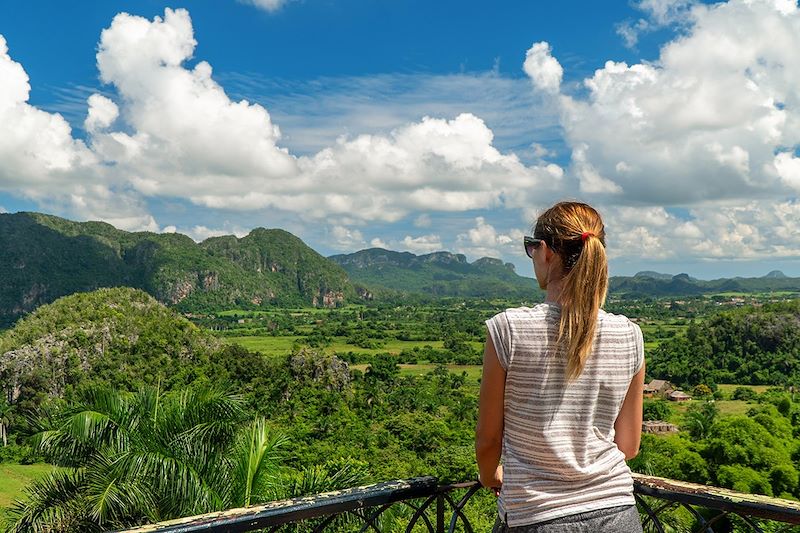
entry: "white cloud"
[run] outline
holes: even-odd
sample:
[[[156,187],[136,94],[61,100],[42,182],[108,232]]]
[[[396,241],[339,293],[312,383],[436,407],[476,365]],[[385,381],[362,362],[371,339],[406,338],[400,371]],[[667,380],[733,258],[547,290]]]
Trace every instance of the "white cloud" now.
[[[685,216],[679,217],[660,207],[625,207],[609,208],[604,214],[607,231],[607,243],[611,257],[659,259],[672,258],[684,261],[706,259],[746,260],[800,257],[800,230],[795,222],[800,219],[800,201],[784,201],[775,203],[767,201],[751,201],[741,205],[711,204],[692,209]]]
[[[556,153],[554,151],[547,148],[543,145],[539,143],[535,142],[531,144],[532,155],[537,158],[555,157]]]
[[[122,183],[104,175],[104,169],[98,166],[98,157],[81,141],[73,138],[71,128],[61,115],[48,113],[28,104],[30,89],[27,75],[22,66],[10,58],[5,39],[0,35],[0,104],[0,190],[10,191],[32,200],[47,210],[86,220],[104,220],[123,229],[138,230],[156,230],[158,226],[139,198]],[[101,110],[102,100],[94,100],[95,106],[90,113],[90,124],[98,127],[111,116],[108,108]]]
[[[557,108],[543,102],[544,96],[530,90],[530,84],[526,79],[505,77],[493,70],[447,74],[431,73],[391,73],[356,76],[322,77],[304,81],[269,78],[256,74],[222,74],[221,79],[229,93],[261,104],[270,109],[272,117],[281,125],[282,140],[296,155],[311,155],[334,144],[337,138],[357,134],[384,134],[402,125],[414,123],[424,116],[454,117],[466,111],[480,117],[495,134],[495,144],[517,150],[530,144],[531,139],[556,139],[555,145],[560,147]]]
[[[444,247],[439,236],[431,234],[414,237],[407,235],[398,243],[404,251],[406,250],[416,254],[425,254],[444,250]]]
[[[778,174],[785,183],[797,191],[800,191],[800,158],[796,157],[789,153],[784,152],[776,155],[774,163]]]
[[[524,234],[521,230],[513,229],[506,233],[500,233],[482,217],[475,217],[475,226],[464,233],[458,235],[456,241],[456,250],[472,258],[489,257],[499,258],[508,255],[514,255],[521,256],[523,248],[522,243]]]
[[[581,190],[589,195],[616,192],[617,202],[659,205],[692,205],[724,199],[738,200],[789,195],[792,174],[787,156],[773,155],[800,144],[800,103],[795,94],[800,81],[800,69],[792,51],[800,47],[800,12],[789,4],[763,0],[732,0],[726,3],[708,5],[665,2],[648,3],[655,17],[685,17],[685,33],[663,47],[657,62],[631,65],[610,61],[583,82],[589,94],[584,97],[562,95],[559,99],[567,142],[573,148],[571,172],[580,180]],[[669,10],[678,5],[677,16]]]
[[[429,117],[394,129],[388,134],[363,134],[353,137],[340,137],[336,143],[311,156],[296,157],[278,145],[282,134],[263,105],[232,101],[211,75],[211,66],[202,60],[189,70],[184,65],[197,46],[187,11],[166,9],[164,17],[151,21],[125,14],[116,15],[110,27],[103,31],[97,59],[102,81],[113,84],[121,98],[120,129],[92,132],[92,145],[117,176],[124,176],[142,195],[186,198],[201,206],[249,211],[268,208],[297,213],[305,218],[347,217],[364,221],[396,221],[414,211],[456,211],[518,205],[525,202],[527,191],[556,189],[563,172],[556,164],[524,165],[514,153],[501,153],[493,144],[494,132],[477,116],[465,112],[450,120]],[[88,121],[93,128],[108,125],[114,113],[101,114],[100,105],[111,103],[94,95]]]
[[[587,159],[586,153],[588,149],[588,145],[582,144],[574,148],[572,155],[573,170],[580,181],[580,192],[591,194],[616,194],[622,192],[622,188],[612,181],[602,176],[598,171]]]
[[[273,12],[277,11],[287,3],[287,0],[237,0],[242,3],[251,5],[264,10],[268,12]]]
[[[203,198],[218,191],[241,199],[249,191],[263,189],[272,180],[289,180],[298,173],[294,158],[276,145],[281,133],[263,107],[243,101],[232,102],[211,76],[211,65],[202,61],[189,70],[182,64],[192,56],[196,44],[188,11],[167,9],[163,18],[157,17],[152,21],[122,13],[115,17],[110,27],[102,32],[97,59],[101,80],[114,85],[124,104],[123,120],[132,132],[124,130],[93,134],[93,145],[106,161],[112,163],[145,195],[188,196],[198,203],[204,203]]]
[[[300,200],[303,211],[312,215],[349,213],[367,220],[397,221],[408,213],[419,210],[444,212],[497,207],[515,207],[525,200],[528,190],[555,190],[563,172],[557,165],[527,167],[513,154],[503,154],[492,145],[493,133],[477,116],[465,113],[451,120],[424,117],[421,121],[394,130],[389,136],[361,135],[352,139],[343,138],[334,146],[320,152],[313,157],[299,159],[303,180],[317,191],[327,193],[324,198]]]
[[[377,238],[373,238],[370,242],[370,246],[374,248],[379,248],[388,249],[389,245],[381,239],[376,237]]]
[[[559,92],[563,74],[563,69],[559,63],[551,54],[551,46],[546,42],[534,43],[527,53],[523,68],[526,73],[531,79],[536,88],[547,93],[555,94]]]
[[[0,188],[8,190],[21,189],[25,191],[38,187],[47,187],[57,185],[68,185],[77,177],[77,173],[95,162],[93,155],[82,142],[72,138],[70,125],[59,115],[46,113],[28,104],[30,88],[28,76],[21,65],[11,59],[5,38],[0,36],[0,95]]]
[[[89,107],[87,116],[84,122],[84,127],[88,132],[93,133],[99,130],[109,127],[117,118],[119,114],[118,108],[114,102],[108,98],[99,94],[92,94],[88,99],[88,105]]]
[[[428,214],[424,213],[416,218],[413,223],[415,227],[422,228],[426,228],[431,226],[432,222],[431,218]]]
[[[3,213],[8,213],[8,212],[4,206],[0,205],[0,214]]]
[[[676,24],[686,24],[691,14],[691,8],[697,4],[697,0],[642,0],[634,5],[646,14],[646,18],[641,18],[635,21],[625,21],[617,25],[616,29],[618,34],[623,38],[627,47],[634,48],[638,42],[640,35]]]
[[[196,225],[190,228],[183,230],[176,230],[181,233],[187,235],[195,241],[197,242],[201,242],[209,238],[230,235],[234,235],[239,238],[245,237],[250,231],[237,226],[228,224],[227,223],[221,228],[212,228],[202,225]]]
[[[352,250],[356,248],[363,248],[366,242],[364,239],[363,235],[359,230],[347,228],[340,225],[336,225],[331,228],[330,233],[334,240],[330,245],[334,248],[342,250]]]

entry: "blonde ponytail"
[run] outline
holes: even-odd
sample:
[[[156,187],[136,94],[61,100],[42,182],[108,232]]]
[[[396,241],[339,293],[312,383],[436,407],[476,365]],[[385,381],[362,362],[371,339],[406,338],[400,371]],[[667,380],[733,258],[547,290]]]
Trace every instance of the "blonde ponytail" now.
[[[608,268],[605,247],[605,234],[602,219],[595,209],[586,204],[575,202],[562,202],[552,207],[539,217],[535,228],[534,235],[545,240],[561,258],[564,269],[564,276],[560,300],[561,312],[557,344],[567,353],[566,381],[572,381],[579,377],[591,353],[595,336],[598,312],[605,302],[608,286]]]

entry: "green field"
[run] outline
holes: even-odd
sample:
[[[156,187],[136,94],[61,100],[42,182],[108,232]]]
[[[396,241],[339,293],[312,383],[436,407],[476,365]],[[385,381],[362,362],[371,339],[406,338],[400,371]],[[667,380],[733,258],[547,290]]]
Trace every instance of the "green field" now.
[[[723,391],[728,396],[737,388],[743,387],[746,388],[751,389],[758,394],[760,394],[766,391],[773,386],[765,385],[746,385],[724,384],[719,384],[718,386],[719,390]]]
[[[336,337],[332,343],[324,348],[325,352],[340,353],[346,353],[350,352],[373,355],[386,352],[394,354],[398,354],[404,350],[410,350],[416,347],[422,348],[427,345],[437,349],[443,349],[443,341],[406,341],[391,339],[381,341],[381,348],[363,348],[352,344],[348,344],[344,338]],[[267,356],[275,356],[286,355],[292,352],[293,345],[297,342],[302,342],[305,337],[299,336],[235,336],[223,338],[227,341],[238,344],[249,350],[259,352]],[[478,342],[469,342],[477,350],[483,350],[483,344]]]
[[[221,317],[236,317],[249,318],[265,316],[280,315],[290,314],[294,316],[298,316],[322,314],[327,314],[331,312],[331,308],[319,307],[285,308],[282,307],[268,310],[254,310],[232,309],[214,312],[214,314]],[[353,304],[342,307],[336,308],[337,311],[344,310],[361,310],[366,308],[366,305]]]
[[[36,464],[30,465],[8,464],[0,464],[0,530],[5,530],[6,512],[13,504],[15,500],[23,497],[23,489],[31,482],[51,472],[55,467],[48,464]]]
[[[688,326],[684,323],[675,324],[673,319],[669,320],[651,320],[639,322],[640,327],[642,331],[645,342],[645,351],[648,353],[657,348],[662,341],[669,339],[666,335],[677,336],[684,334]]]

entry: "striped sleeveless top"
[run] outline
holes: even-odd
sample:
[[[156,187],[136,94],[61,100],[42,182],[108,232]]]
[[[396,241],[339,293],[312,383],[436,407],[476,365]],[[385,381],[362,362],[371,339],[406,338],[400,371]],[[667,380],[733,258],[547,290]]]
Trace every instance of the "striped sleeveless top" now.
[[[512,308],[498,314],[486,322],[501,365],[506,371],[504,402],[503,483],[498,503],[499,512],[509,526],[529,525],[573,514],[611,507],[634,504],[632,479],[623,455],[614,442],[614,424],[633,376],[641,369],[644,359],[643,340],[640,328],[625,317],[600,310],[593,349],[581,375],[569,384],[565,382],[566,354],[556,348],[561,306],[545,302],[532,308]]]

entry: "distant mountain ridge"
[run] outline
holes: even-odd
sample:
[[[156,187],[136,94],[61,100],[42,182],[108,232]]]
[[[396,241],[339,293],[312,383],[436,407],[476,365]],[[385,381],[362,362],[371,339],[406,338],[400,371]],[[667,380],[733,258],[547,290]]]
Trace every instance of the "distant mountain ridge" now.
[[[512,263],[505,263],[500,259],[483,257],[470,264],[464,255],[447,252],[436,252],[417,256],[409,252],[399,252],[378,248],[372,248],[353,253],[330,256],[328,259],[341,266],[353,281],[371,288],[383,288],[404,293],[413,293],[444,297],[448,296],[489,298],[496,297],[519,298],[525,300],[540,299],[539,290],[534,279],[518,276]]]
[[[485,256],[470,263],[464,255],[441,251],[422,255],[376,248],[324,258],[291,233],[278,229],[255,228],[246,237],[219,236],[197,243],[186,235],[123,231],[103,222],[75,222],[42,213],[0,214],[0,327],[11,324],[19,317],[62,296],[107,287],[127,286],[144,290],[159,301],[192,312],[246,307],[279,306],[332,306],[372,299],[460,297],[464,298],[503,298],[527,303],[543,299],[536,280],[516,274],[513,264]],[[650,271],[610,278],[610,294],[622,297],[681,297],[718,292],[762,292],[779,291],[800,292],[800,281],[775,270],[762,277],[700,280],[685,274],[673,275]]]
[[[268,305],[302,305],[333,306],[357,298],[356,291],[344,271],[304,244],[299,238],[283,230],[256,229],[242,239],[232,236],[210,238],[198,244],[186,235],[123,231],[101,222],[74,222],[58,217],[36,213],[0,214],[0,280],[0,324],[9,323],[40,305],[72,293],[89,291],[102,287],[128,286],[145,290],[161,302],[192,310],[213,308]]]
[[[764,276],[752,278],[721,278],[713,280],[699,280],[684,273],[673,276],[654,272],[640,272],[632,277],[620,276],[610,277],[609,292],[617,296],[642,297],[679,297],[722,292],[770,292],[779,291],[800,292],[800,278],[787,277],[781,271],[773,271]]]

